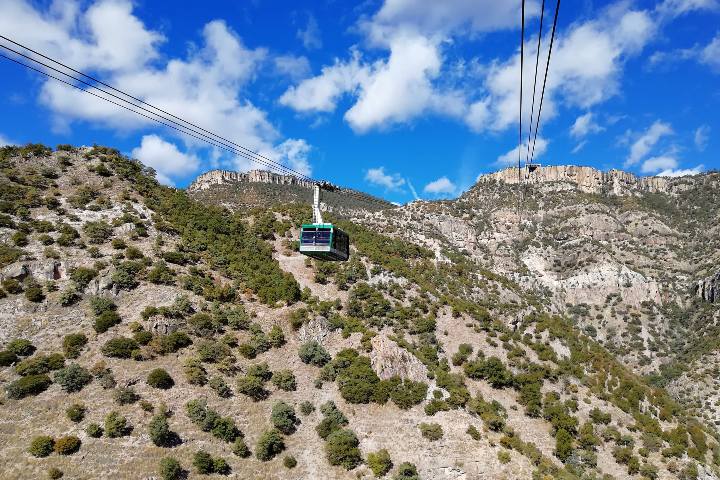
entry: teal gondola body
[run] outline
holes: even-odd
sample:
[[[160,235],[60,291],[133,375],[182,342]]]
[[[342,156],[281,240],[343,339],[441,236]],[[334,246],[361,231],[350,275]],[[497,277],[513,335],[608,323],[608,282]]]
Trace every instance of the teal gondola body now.
[[[326,223],[319,223],[317,224],[303,224],[301,228],[299,252],[303,254],[320,260],[341,261],[346,261],[349,257],[349,238],[346,233],[332,224]]]

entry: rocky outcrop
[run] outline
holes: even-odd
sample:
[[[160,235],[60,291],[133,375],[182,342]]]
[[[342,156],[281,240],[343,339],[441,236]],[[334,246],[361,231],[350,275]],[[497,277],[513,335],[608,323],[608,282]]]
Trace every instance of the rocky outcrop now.
[[[630,195],[642,193],[669,193],[672,179],[664,177],[639,177],[631,173],[615,169],[604,172],[591,167],[575,166],[547,166],[537,168],[531,171],[526,167],[520,168],[520,176],[517,168],[509,168],[482,176],[478,179],[479,183],[495,181],[516,185],[519,181],[530,184],[544,184],[548,183],[565,184],[566,188],[574,188],[587,193],[621,195]],[[558,186],[562,189],[562,185],[556,185],[556,190]]]
[[[261,183],[283,185],[294,185],[309,188],[313,188],[313,182],[300,179],[291,175],[283,175],[264,170],[253,170],[246,172],[238,172],[223,170],[212,170],[197,177],[188,187],[188,192],[197,191],[210,189],[213,185],[218,185],[240,183]]]
[[[34,278],[38,280],[48,281],[61,279],[65,277],[65,267],[61,262],[52,260],[44,260],[42,261],[32,261],[12,264],[4,268],[0,272],[0,280],[11,278],[21,281],[28,277]]]
[[[705,301],[711,303],[720,302],[720,272],[699,281],[698,282],[695,287],[695,295]]]
[[[371,343],[373,348],[370,354],[371,364],[372,368],[381,379],[388,379],[394,376],[419,382],[423,381],[427,381],[427,371],[425,365],[416,357],[411,353],[398,345],[384,335],[378,335],[372,338]]]

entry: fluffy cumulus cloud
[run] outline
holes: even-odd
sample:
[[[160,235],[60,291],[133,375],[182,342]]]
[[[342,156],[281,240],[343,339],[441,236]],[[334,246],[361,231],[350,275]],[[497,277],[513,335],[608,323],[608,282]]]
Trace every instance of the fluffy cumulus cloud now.
[[[720,34],[717,34],[707,46],[706,46],[700,51],[699,58],[701,62],[711,67],[720,73]]]
[[[571,128],[571,135],[576,138],[581,138],[593,133],[599,133],[605,129],[597,123],[594,118],[594,115],[591,111],[578,117]]]
[[[366,62],[356,46],[347,60],[338,59],[315,76],[307,78],[287,90],[280,99],[280,103],[302,112],[333,112],[343,94],[351,97],[353,102],[343,117],[356,132],[406,123],[429,113],[458,119],[474,132],[502,131],[516,124],[519,118],[518,108],[520,63],[519,51],[507,58],[489,61],[478,69],[482,74],[478,81],[467,82],[466,75],[455,75],[455,67],[463,62],[449,61],[447,49],[463,37],[477,37],[488,32],[517,28],[519,1],[504,2],[451,0],[444,2],[423,2],[419,0],[385,0],[378,12],[359,23],[359,31],[365,35],[365,47],[380,50],[380,59]],[[555,43],[543,110],[543,119],[549,119],[556,114],[559,103],[588,109],[618,94],[624,62],[643,50],[658,29],[650,11],[635,9],[627,2],[618,2],[602,10],[596,18],[574,23],[559,33]],[[530,19],[539,13],[538,2],[529,2],[527,8]],[[523,85],[533,85],[534,68],[527,68]],[[529,40],[525,50],[529,58],[534,56],[535,43]],[[542,73],[547,52],[547,42],[540,53]],[[529,120],[531,100],[522,114]]]
[[[641,172],[647,174],[654,173],[662,171],[669,171],[676,168],[678,164],[677,160],[673,156],[661,155],[663,156],[652,157],[644,160],[641,166]]]
[[[633,166],[643,159],[662,138],[674,134],[670,124],[657,120],[632,143],[629,154],[625,162],[625,167]]]
[[[300,161],[294,152],[267,118],[267,114],[246,98],[245,88],[268,57],[268,52],[263,48],[251,49],[246,47],[238,35],[222,21],[212,21],[204,26],[200,43],[190,47],[184,58],[163,58],[158,49],[166,39],[161,33],[151,30],[133,14],[132,2],[128,0],[98,0],[83,10],[84,3],[70,1],[54,3],[44,12],[24,0],[9,0],[0,3],[0,31],[81,70],[100,73],[103,79],[148,102],[258,152],[289,164]],[[66,127],[73,121],[88,121],[118,130],[132,131],[158,125],[149,120],[49,79],[41,88],[40,101],[54,113],[57,127]],[[287,57],[276,59],[275,66],[290,75],[303,73],[303,60]],[[208,147],[204,142],[179,135],[188,148]],[[224,152],[222,165],[230,166],[241,161]]]
[[[319,25],[314,15],[310,14],[309,13],[305,27],[300,29],[296,32],[296,36],[303,44],[306,49],[317,49],[322,47],[322,42]]]
[[[450,180],[445,176],[443,176],[429,183],[424,187],[423,191],[430,194],[435,195],[450,195],[454,194],[457,190],[457,186]]]
[[[381,166],[382,167],[372,168],[367,171],[365,176],[365,180],[374,185],[380,186],[388,190],[398,190],[407,182],[397,173],[390,174],[385,172],[385,168]]]
[[[518,160],[518,148],[520,148],[520,156],[521,160],[524,160],[528,150],[528,143],[526,140],[520,147],[516,147],[504,154],[498,157],[495,163],[496,166],[507,166],[516,165]],[[547,150],[549,141],[541,137],[538,137],[534,146],[534,161],[537,161]],[[531,141],[530,146],[531,155],[533,150],[533,144]]]
[[[140,146],[131,151],[132,157],[151,167],[156,171],[158,180],[162,183],[168,185],[174,185],[172,178],[179,178],[191,174],[196,173],[200,164],[199,159],[194,155],[181,152],[176,145],[161,138],[160,136],[152,134],[143,136]]]
[[[664,17],[677,17],[693,11],[704,10],[716,10],[720,9],[720,2],[717,0],[664,0],[657,5],[656,9],[659,14]]]
[[[700,164],[695,167],[686,169],[670,169],[664,170],[657,174],[657,176],[674,177],[688,176],[697,175],[704,171],[704,165]]]

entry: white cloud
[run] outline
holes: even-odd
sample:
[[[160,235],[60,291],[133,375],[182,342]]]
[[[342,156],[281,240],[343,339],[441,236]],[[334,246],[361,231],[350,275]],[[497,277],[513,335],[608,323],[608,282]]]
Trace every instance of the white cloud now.
[[[429,183],[425,186],[423,190],[424,192],[436,195],[445,194],[452,194],[456,192],[457,186],[445,176],[443,176]]]
[[[586,142],[588,141],[584,140],[579,143],[572,149],[571,154],[576,154],[580,152],[585,146],[588,143]]]
[[[307,23],[304,29],[299,29],[296,33],[297,38],[300,39],[306,49],[317,49],[322,47],[322,39],[321,39],[319,26],[315,17],[311,14],[309,14]]]
[[[372,184],[381,186],[388,190],[397,190],[405,184],[405,180],[398,173],[392,174],[386,173],[383,166],[376,168],[372,168],[367,171],[365,176],[365,180]]]
[[[166,141],[155,134],[142,136],[141,145],[132,150],[131,155],[156,171],[158,180],[162,183],[168,185],[174,185],[171,177],[179,178],[194,173],[198,170],[200,163],[197,156],[181,152],[176,145]]]
[[[310,72],[310,64],[308,60],[305,56],[301,56],[297,57],[292,55],[282,55],[274,57],[273,61],[275,70],[278,74],[289,77],[294,80],[305,78]]]
[[[631,166],[636,164],[646,156],[662,137],[674,134],[670,124],[657,120],[631,145],[630,152],[625,162],[625,167]]]
[[[282,164],[303,175],[308,176],[312,176],[312,170],[308,160],[308,156],[312,148],[304,139],[289,139],[278,145],[276,149],[281,156],[278,160]]]
[[[593,112],[589,112],[578,117],[571,128],[571,135],[576,138],[580,138],[593,133],[598,133],[604,130],[594,119]]]
[[[13,145],[17,145],[17,143],[11,140],[3,135],[0,134],[0,147]]]
[[[660,15],[667,17],[676,17],[693,11],[704,10],[716,10],[720,8],[720,2],[717,0],[663,0],[656,8]]]
[[[717,34],[710,43],[701,50],[699,57],[700,61],[718,71],[720,71],[720,34]]]
[[[662,171],[668,171],[673,169],[677,167],[678,163],[674,157],[665,155],[661,156],[653,157],[647,159],[642,163],[641,168],[641,172],[646,174],[651,173]]]
[[[369,74],[369,67],[360,64],[360,57],[358,52],[354,52],[351,60],[344,63],[336,60],[334,65],[323,67],[320,75],[304,80],[297,85],[289,88],[279,99],[280,103],[301,112],[330,112],[334,110],[341,95],[345,93],[354,91],[362,82],[366,81]]]
[[[521,162],[524,161],[528,148],[527,140],[522,146],[518,147],[517,146],[508,152],[498,157],[495,164],[499,166],[507,166],[516,165],[518,160],[518,148],[521,148],[520,152]],[[534,147],[535,149],[534,162],[547,151],[548,141],[541,137],[538,137]],[[533,145],[531,141],[530,146],[530,150],[532,154]]]
[[[702,125],[695,130],[694,137],[694,141],[696,148],[700,151],[704,151],[707,146],[709,138],[710,131],[710,127],[707,125]]]
[[[675,170],[671,169],[665,170],[657,174],[657,176],[672,177],[688,176],[697,175],[704,171],[704,165],[701,164],[695,167],[688,169],[681,169]]]
[[[0,32],[49,54],[70,65],[89,72],[100,71],[100,75],[107,83],[118,85],[135,96],[257,152],[303,166],[301,160],[287,158],[288,147],[265,113],[247,98],[246,88],[267,60],[268,54],[264,48],[251,49],[245,46],[239,36],[222,21],[211,21],[203,27],[201,42],[190,45],[184,58],[161,58],[158,48],[165,39],[161,34],[148,28],[133,13],[130,0],[99,0],[83,10],[78,2],[54,2],[48,11],[43,11],[22,0],[0,1]],[[97,125],[127,132],[158,125],[137,115],[49,79],[42,85],[39,100],[53,112],[57,126],[68,126],[74,121],[87,121]],[[289,72],[302,68],[302,60],[296,58],[294,67],[287,57],[281,57],[274,65]],[[220,166],[232,166],[234,155],[214,149],[212,153],[221,159],[214,162]],[[170,131],[184,142],[188,148],[208,148],[204,142]]]

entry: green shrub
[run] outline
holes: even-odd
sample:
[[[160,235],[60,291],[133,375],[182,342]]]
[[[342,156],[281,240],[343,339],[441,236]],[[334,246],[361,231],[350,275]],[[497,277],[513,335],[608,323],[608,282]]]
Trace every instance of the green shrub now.
[[[298,352],[299,357],[304,363],[313,365],[319,367],[323,366],[330,361],[331,357],[321,344],[313,340],[305,343],[301,346]]]
[[[408,409],[422,402],[426,398],[428,386],[422,382],[417,382],[406,379],[398,384],[395,388],[390,391],[390,397],[395,404],[402,409]]]
[[[81,333],[76,333],[67,335],[63,339],[63,350],[65,357],[70,359],[74,359],[78,358],[83,347],[87,344],[88,340],[85,334]]]
[[[219,417],[214,422],[211,431],[212,435],[228,443],[233,442],[234,440],[242,435],[240,431],[237,427],[233,419],[229,417]]]
[[[213,460],[212,456],[208,453],[204,451],[200,450],[194,454],[193,459],[193,465],[195,468],[197,473],[202,474],[210,474],[214,472],[213,464]]]
[[[514,382],[513,375],[505,366],[499,358],[495,357],[490,357],[485,360],[480,358],[472,362],[466,363],[464,367],[464,372],[469,378],[478,379],[483,379],[489,382],[495,388],[502,388],[512,386]]]
[[[238,392],[251,398],[256,401],[265,399],[270,394],[264,387],[264,381],[259,377],[252,375],[246,375],[241,377],[237,381],[237,390]]]
[[[112,411],[105,417],[104,424],[105,435],[110,438],[118,438],[129,434],[131,429],[128,425],[126,418],[116,411]]]
[[[32,357],[27,358],[19,362],[15,367],[16,373],[23,376],[44,374],[64,367],[64,359],[62,355],[58,354],[52,354],[49,356],[42,354],[37,354]]]
[[[164,261],[160,261],[155,263],[152,269],[148,272],[147,276],[147,280],[153,284],[168,285],[172,285],[175,280],[175,271],[168,267],[168,265]]]
[[[187,319],[187,325],[193,335],[207,338],[211,337],[217,333],[218,327],[213,320],[212,316],[206,313],[198,313]]]
[[[175,458],[171,457],[165,457],[160,460],[159,468],[159,472],[162,480],[182,480],[185,476],[185,472],[179,462]]]
[[[130,358],[133,351],[138,349],[138,344],[133,339],[124,337],[116,337],[107,341],[103,346],[101,350],[104,356],[119,358]]]
[[[221,342],[206,340],[202,340],[197,347],[197,356],[201,361],[209,363],[215,363],[230,355],[230,350],[228,346]]]
[[[2,350],[4,351],[0,351],[0,366],[10,366],[18,361],[18,357],[13,352],[6,350]]]
[[[231,471],[230,467],[226,460],[220,457],[214,457],[213,460],[213,472],[220,475],[228,475]]]
[[[283,346],[286,342],[284,334],[282,330],[278,325],[274,325],[270,330],[268,334],[268,339],[271,346],[275,348],[279,348]]]
[[[113,310],[107,310],[100,313],[96,318],[93,326],[95,330],[99,334],[104,333],[114,326],[121,323],[121,318],[117,312]]]
[[[184,372],[187,380],[189,384],[196,385],[205,385],[207,382],[207,371],[199,360],[195,358],[189,358],[185,363],[184,368]]]
[[[300,413],[306,416],[311,414],[311,413],[315,411],[315,406],[309,401],[302,401],[299,406]]]
[[[573,439],[571,435],[564,429],[559,429],[556,434],[556,443],[555,454],[561,461],[565,462],[570,456],[572,452],[573,446]]]
[[[54,450],[55,442],[53,438],[49,436],[37,436],[32,439],[28,452],[32,455],[36,457],[46,457],[51,454]]]
[[[393,464],[390,455],[386,449],[382,449],[375,452],[368,453],[366,462],[368,466],[372,471],[375,477],[379,478],[385,476],[392,468]]]
[[[105,222],[103,221],[93,221],[89,222],[86,222],[83,227],[83,231],[88,238],[89,243],[98,244],[106,243],[113,233],[113,227]]]
[[[52,382],[46,374],[41,374],[39,375],[29,375],[21,378],[9,384],[6,388],[8,398],[15,399],[21,399],[33,395],[37,395],[47,389]]]
[[[98,271],[92,268],[82,267],[77,267],[71,271],[70,275],[70,279],[78,286],[80,290],[84,290],[93,279],[98,276]]]
[[[133,339],[140,345],[146,345],[150,343],[153,339],[153,335],[151,332],[144,330],[140,330],[133,333]]]
[[[113,397],[115,401],[118,405],[123,405],[132,404],[138,401],[140,397],[131,387],[123,387],[116,389],[113,393]]]
[[[76,423],[80,422],[85,418],[86,408],[83,404],[75,403],[70,406],[66,411],[66,413],[69,419]]]
[[[466,431],[467,432],[469,436],[475,440],[480,440],[482,437],[481,433],[480,433],[474,425],[469,425]]]
[[[288,455],[283,458],[283,464],[286,468],[291,469],[297,466],[297,461],[294,456]]]
[[[150,345],[155,352],[160,355],[165,355],[170,353],[174,353],[192,344],[192,341],[186,333],[180,331],[176,331],[166,335],[159,335],[154,337],[150,344]]]
[[[77,436],[71,435],[69,436],[65,436],[58,439],[55,442],[54,448],[55,452],[61,455],[70,455],[75,453],[80,450],[81,444],[80,440]]]
[[[113,311],[117,309],[117,307],[112,300],[99,296],[95,296],[90,298],[90,306],[92,311],[94,315],[98,316],[106,311]]]
[[[506,464],[510,463],[511,459],[511,457],[510,453],[506,450],[502,450],[497,452],[497,457],[501,464]]]
[[[147,378],[147,384],[155,388],[164,389],[171,389],[174,385],[174,381],[165,369],[157,368],[150,372]]]
[[[93,438],[98,438],[102,437],[103,433],[103,428],[99,425],[95,423],[88,424],[85,430],[88,435],[89,436]]]
[[[31,283],[25,287],[25,297],[30,301],[36,303],[42,302],[45,297],[43,290],[41,286],[35,283]]]
[[[277,429],[270,429],[262,433],[259,438],[256,447],[256,458],[262,461],[269,461],[284,450],[285,446],[282,435]]]
[[[19,294],[23,292],[22,284],[18,280],[11,278],[9,278],[2,281],[2,286],[5,291],[10,294]]]
[[[326,454],[329,463],[334,466],[342,466],[349,471],[362,463],[362,460],[358,446],[359,442],[353,431],[340,429],[330,434],[327,438],[325,446]]]
[[[337,407],[334,402],[329,401],[319,407],[321,412],[324,416],[323,420],[316,426],[316,431],[321,438],[326,439],[330,434],[348,424],[348,419]]]
[[[413,464],[408,462],[404,462],[399,465],[396,475],[394,476],[394,480],[420,480],[420,476],[418,474],[416,466]]]
[[[92,381],[92,375],[84,368],[77,364],[73,363],[66,367],[57,371],[54,376],[54,380],[67,392],[75,392],[79,391]]]
[[[274,372],[273,372],[271,380],[274,385],[278,388],[285,391],[296,391],[296,378],[293,373],[289,370],[279,370]]]
[[[272,408],[271,415],[271,422],[273,426],[283,433],[289,435],[295,432],[297,426],[300,422],[295,413],[294,408],[284,402],[280,401],[275,403]]]
[[[64,474],[61,470],[55,467],[51,467],[53,468],[48,469],[48,478],[52,480],[56,480],[61,478],[65,475]]]
[[[208,383],[209,387],[215,391],[219,397],[224,398],[228,398],[232,396],[232,390],[227,384],[221,376],[213,376]]]
[[[151,440],[156,446],[165,447],[170,447],[179,443],[179,437],[175,432],[171,431],[165,413],[161,413],[154,416],[148,426],[149,435]]]
[[[241,458],[245,458],[250,457],[251,453],[249,449],[244,440],[240,436],[234,441],[232,450],[234,454]]]
[[[423,437],[431,441],[436,441],[442,438],[444,434],[442,427],[436,423],[420,423],[419,428]]]
[[[78,293],[76,288],[74,286],[70,286],[62,291],[59,297],[59,302],[61,306],[65,307],[73,305],[79,301],[81,297]]]

